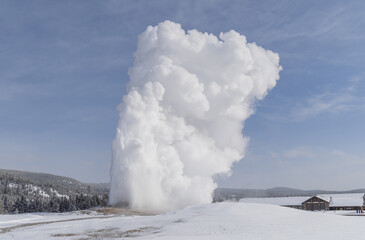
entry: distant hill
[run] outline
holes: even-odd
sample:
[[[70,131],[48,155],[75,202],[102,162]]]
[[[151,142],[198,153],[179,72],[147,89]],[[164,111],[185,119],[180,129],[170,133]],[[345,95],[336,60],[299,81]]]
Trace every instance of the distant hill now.
[[[72,178],[43,173],[39,173],[0,169],[0,213],[44,212],[62,212],[83,209],[98,206],[106,206],[108,202],[109,183],[83,183]]]
[[[0,213],[37,212],[58,212],[69,211],[88,208],[98,206],[106,206],[108,203],[109,183],[84,183],[72,178],[43,173],[28,172],[22,171],[0,169]],[[311,196],[319,194],[352,193],[365,193],[365,189],[358,189],[346,191],[307,190],[303,190],[283,187],[276,187],[268,189],[241,189],[217,188],[214,192],[213,201],[238,200],[242,198],[276,197],[297,196]]]
[[[84,194],[97,193],[101,194],[108,193],[109,189],[109,183],[84,183],[79,181],[72,178],[43,173],[28,172],[24,171],[8,170],[0,169],[0,179],[6,176],[11,176],[20,180],[20,181],[30,183],[37,186],[43,185],[47,185],[52,186],[52,188],[56,190],[61,194],[70,194],[68,193],[77,194],[75,193]]]
[[[214,193],[214,201],[237,200],[243,198],[252,198],[275,197],[283,197],[304,196],[311,196],[321,194],[329,194],[352,193],[365,193],[365,189],[358,189],[346,191],[338,191],[316,190],[304,190],[282,187],[274,187],[276,188],[264,189],[239,189],[221,188],[217,188]]]

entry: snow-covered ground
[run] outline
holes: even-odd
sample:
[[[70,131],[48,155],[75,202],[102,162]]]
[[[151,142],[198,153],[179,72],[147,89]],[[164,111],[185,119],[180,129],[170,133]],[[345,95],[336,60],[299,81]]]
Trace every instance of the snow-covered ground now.
[[[306,196],[304,197],[277,197],[257,198],[243,198],[239,200],[240,202],[249,203],[255,203],[270,204],[282,206],[291,206],[300,205],[310,197]]]
[[[170,240],[179,239],[248,239],[256,240],[267,239],[293,239],[297,240],[308,239],[329,239],[334,240],[365,239],[365,217],[355,216],[343,216],[321,212],[310,212],[266,204],[234,202],[227,202],[195,206],[164,214],[149,216],[100,215],[96,214],[89,215],[72,213],[66,214],[34,214],[0,215],[0,239],[35,239],[39,240],[48,239],[91,239],[126,239],[130,238],[143,239],[166,239]]]

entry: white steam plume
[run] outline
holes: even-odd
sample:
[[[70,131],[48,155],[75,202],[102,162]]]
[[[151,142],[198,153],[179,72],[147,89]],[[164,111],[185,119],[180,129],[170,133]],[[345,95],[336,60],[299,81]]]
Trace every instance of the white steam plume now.
[[[165,211],[179,208],[193,204],[212,202],[212,193],[217,186],[213,179],[213,175],[220,174],[229,175],[232,164],[243,158],[247,140],[242,135],[244,122],[253,112],[253,104],[256,99],[260,100],[275,86],[280,70],[278,54],[262,48],[253,43],[247,43],[246,38],[233,30],[216,36],[194,30],[185,32],[180,25],[167,20],[154,27],[150,26],[139,37],[134,65],[129,71],[130,80],[126,94],[118,107],[119,120],[115,138],[113,142],[113,160],[111,170],[111,179],[110,202],[113,206],[126,202],[131,208],[152,211]]]

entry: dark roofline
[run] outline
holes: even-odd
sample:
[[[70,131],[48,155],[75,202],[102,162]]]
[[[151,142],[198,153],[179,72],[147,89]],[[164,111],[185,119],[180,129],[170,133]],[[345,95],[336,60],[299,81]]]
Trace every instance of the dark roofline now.
[[[325,199],[319,196],[312,196],[310,197],[306,200],[301,203],[302,204],[315,197],[322,200],[327,203],[330,203],[330,201],[328,201]]]

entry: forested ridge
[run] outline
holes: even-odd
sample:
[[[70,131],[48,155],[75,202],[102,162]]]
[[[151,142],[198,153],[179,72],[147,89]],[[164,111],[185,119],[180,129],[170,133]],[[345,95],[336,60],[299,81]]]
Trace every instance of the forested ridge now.
[[[0,169],[0,214],[10,214],[32,212],[63,212],[88,209],[93,207],[104,206],[108,206],[108,184],[89,184],[83,183],[71,178],[64,177],[41,173],[35,173]]]

